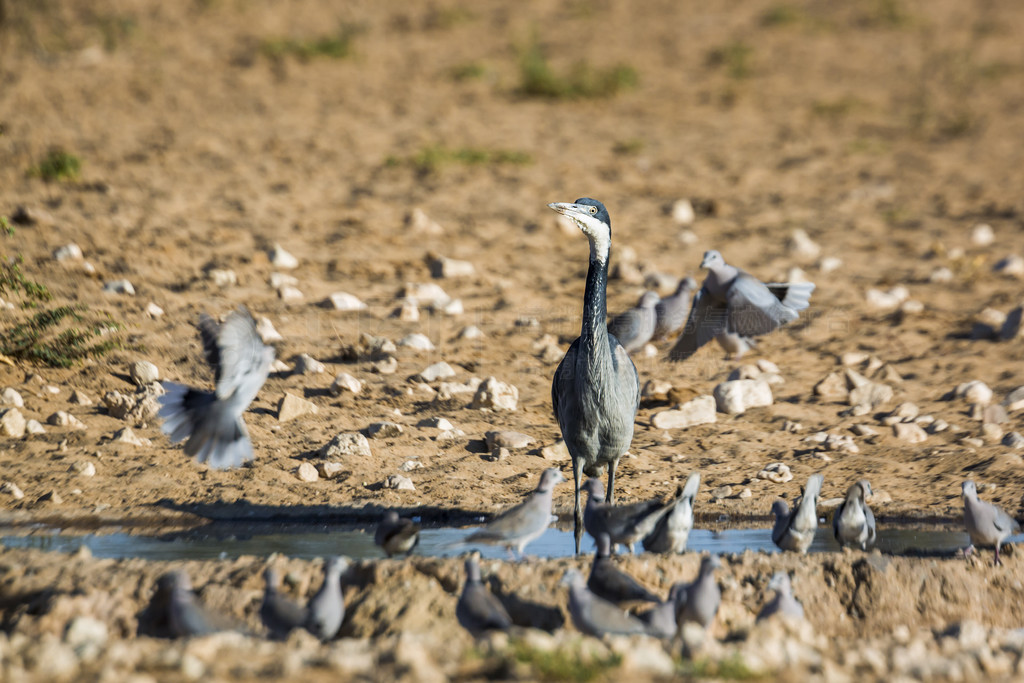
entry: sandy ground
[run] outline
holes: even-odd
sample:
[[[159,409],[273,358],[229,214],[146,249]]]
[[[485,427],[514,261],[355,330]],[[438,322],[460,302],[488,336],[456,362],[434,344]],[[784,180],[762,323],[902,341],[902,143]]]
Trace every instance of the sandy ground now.
[[[609,309],[619,311],[636,301],[645,274],[696,275],[702,252],[711,247],[765,280],[785,278],[798,266],[818,287],[803,321],[763,340],[753,358],[775,362],[785,383],[773,386],[775,404],[685,430],[655,430],[651,418],[675,401],[709,393],[739,365],[711,346],[685,364],[666,363],[665,354],[635,359],[643,382],[659,379],[675,387],[670,400],[645,402],[618,481],[624,501],[668,494],[695,469],[704,477],[697,510],[709,518],[765,515],[776,496],[794,497],[812,471],[825,474],[824,498],[838,497],[857,477],[871,479],[879,518],[960,518],[959,485],[968,475],[1013,515],[1020,512],[1021,457],[999,441],[1003,432],[1024,431],[1020,410],[985,429],[967,400],[943,400],[960,383],[980,379],[1000,402],[1024,377],[1022,342],[970,339],[972,327],[988,307],[1004,314],[1022,302],[1022,279],[993,270],[1000,259],[1022,251],[1020,138],[1024,137],[1024,8],[1013,2],[732,3],[711,9],[701,3],[537,2],[521,8],[497,2],[403,7],[374,3],[208,1],[168,5],[137,0],[29,4],[7,0],[0,29],[0,216],[30,215],[3,244],[4,254],[23,254],[26,273],[50,287],[59,303],[84,303],[125,323],[125,349],[68,370],[0,364],[0,385],[21,393],[24,417],[44,422],[56,411],[69,411],[85,429],[46,425],[46,433],[2,443],[0,476],[25,494],[0,493],[0,509],[9,522],[115,521],[154,528],[188,521],[190,511],[211,517],[303,515],[374,518],[382,507],[491,512],[517,501],[550,463],[532,452],[559,437],[550,406],[550,380],[558,359],[543,353],[549,334],[562,350],[577,335],[588,249],[582,234],[562,230],[545,204],[590,195],[606,203],[613,220],[613,265],[636,261],[609,283]],[[243,303],[282,333],[276,355],[287,363],[303,352],[327,364],[324,374],[273,374],[246,416],[257,454],[252,466],[219,473],[189,461],[148,418],[129,423],[110,415],[101,398],[110,391],[132,395],[131,363],[150,359],[167,379],[210,386],[194,326],[202,310],[219,316]],[[628,63],[638,74],[638,86],[611,98],[562,100],[520,94],[519,54],[535,39],[561,74],[584,61],[596,70]],[[494,377],[519,389],[515,412],[473,410],[470,393],[445,398],[409,379],[439,359],[451,364],[457,382]],[[337,477],[304,483],[296,474],[334,436],[382,421],[401,423],[402,435],[370,441],[372,457],[347,457]],[[892,400],[856,417],[843,396],[817,396],[813,388],[855,351],[865,358],[851,367],[894,388]],[[260,46],[279,38],[312,39],[341,30],[353,33],[351,57],[272,57]],[[434,283],[464,304],[458,316],[421,309],[418,322],[392,317],[409,283]],[[916,444],[899,439],[881,418],[903,401],[953,426]],[[374,372],[375,359],[355,353],[363,333],[397,340],[415,331],[430,337],[435,351],[397,348],[394,374]],[[46,183],[26,172],[56,145],[83,161],[79,181]],[[998,609],[976,615],[985,626],[1012,626],[1017,557],[1009,559]],[[490,429],[530,434],[536,444],[492,462],[482,440]],[[314,402],[319,412],[280,424],[277,405],[286,392]],[[428,262],[437,255],[471,262],[475,274],[434,280]],[[899,286],[921,307],[877,308],[865,292]],[[414,164],[432,150],[487,152],[492,161]],[[805,438],[820,431],[852,436],[858,452],[823,451]],[[319,302],[343,290],[369,305],[361,312],[328,311]],[[296,277],[302,300],[284,301],[269,280],[276,271]],[[326,390],[341,371],[364,382],[362,393],[335,397]],[[755,477],[771,461],[790,466],[795,479],[781,485]],[[465,434],[447,442],[420,420],[444,416]],[[412,459],[414,492],[380,487]],[[298,257],[299,267],[284,272],[268,260],[274,243]],[[697,209],[693,225],[679,225],[670,209],[682,197]],[[56,262],[51,253],[73,241],[87,261]],[[153,443],[140,447],[111,439],[126,425]],[[924,610],[930,629],[954,617],[947,605]],[[818,255],[792,248],[796,228],[821,246]],[[130,279],[135,296],[103,293],[105,281]],[[995,232],[990,245],[971,241],[972,229],[983,222]],[[28,553],[15,561],[33,568],[62,560]],[[572,487],[560,487],[555,510],[571,512]],[[438,223],[438,235],[417,228],[416,210]],[[233,270],[236,283],[219,287],[210,272]],[[459,339],[468,324],[480,328],[483,339]],[[69,401],[75,389],[92,399],[92,406]],[[709,492],[727,484],[732,493],[716,502]],[[855,436],[855,425],[871,425],[878,435]],[[829,257],[842,259],[835,271],[820,268]],[[155,319],[145,311],[151,302],[166,312]]]

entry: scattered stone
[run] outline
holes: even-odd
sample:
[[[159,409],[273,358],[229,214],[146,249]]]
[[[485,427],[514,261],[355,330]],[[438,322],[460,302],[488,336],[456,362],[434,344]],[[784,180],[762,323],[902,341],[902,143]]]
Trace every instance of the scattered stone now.
[[[461,299],[454,299],[440,307],[434,307],[434,311],[439,311],[445,315],[454,316],[462,315],[464,312],[464,306]]]
[[[316,464],[316,472],[322,477],[329,480],[338,476],[344,469],[344,464],[337,462],[327,461]]]
[[[103,292],[118,294],[135,295],[135,290],[131,282],[126,279],[122,279],[106,282],[103,287]]]
[[[797,422],[789,420],[785,420],[782,426],[782,431],[790,433],[798,433],[804,429],[802,423]]]
[[[51,502],[58,505],[64,503],[63,499],[58,492],[54,489],[49,491],[41,496],[36,500],[39,502]]]
[[[283,340],[283,336],[278,332],[268,317],[260,317],[257,324],[257,332],[265,344],[269,344]]]
[[[434,439],[439,443],[443,443],[463,440],[465,436],[465,431],[458,429],[442,430]]]
[[[206,272],[207,279],[213,282],[216,287],[223,288],[236,285],[238,280],[235,272],[230,269],[212,269]]]
[[[286,392],[279,402],[278,407],[278,421],[282,423],[310,414],[317,414],[319,410],[317,405],[309,401]]]
[[[546,460],[557,462],[565,461],[570,459],[570,454],[564,440],[558,439],[555,443],[545,446],[539,450],[539,456]]]
[[[674,386],[667,381],[656,379],[646,381],[641,391],[641,400],[644,402],[663,402],[668,400],[668,395]]]
[[[851,430],[855,435],[865,437],[878,436],[879,432],[870,425],[862,424],[852,425]]]
[[[150,384],[159,380],[159,371],[156,365],[149,361],[143,360],[132,364],[129,373],[132,380],[139,386],[144,386]]]
[[[160,317],[164,314],[164,310],[159,306],[153,302],[149,302],[145,309],[146,314],[155,319]]]
[[[1008,313],[1000,329],[999,335],[1001,340],[1009,341],[1024,337],[1024,324],[1021,323],[1024,321],[1024,306],[1017,306]]]
[[[905,402],[900,404],[889,413],[889,416],[897,418],[897,421],[913,421],[919,414],[919,408],[914,404],[909,402]]]
[[[426,352],[435,350],[435,347],[428,337],[420,333],[413,333],[404,337],[398,342],[398,346]]]
[[[291,374],[291,367],[280,358],[276,358],[269,367],[270,373],[275,374]]]
[[[507,460],[510,456],[510,452],[509,449],[502,447],[496,447],[484,457],[484,459],[491,462],[495,462]]]
[[[960,440],[960,444],[967,446],[979,448],[984,446],[984,442],[981,438],[975,437],[965,437]]]
[[[41,423],[34,419],[29,419],[26,423],[26,427],[25,429],[27,434],[43,434],[47,432]]]
[[[47,423],[55,426],[68,427],[75,429],[84,429],[85,425],[77,418],[73,415],[65,411],[58,411],[47,417]]]
[[[397,359],[391,356],[389,356],[381,360],[375,362],[371,364],[371,371],[378,374],[387,375],[393,374],[397,371],[398,363]]]
[[[711,497],[717,501],[730,497],[732,494],[732,487],[728,485],[725,485],[714,488],[711,492]]]
[[[685,246],[692,246],[701,240],[692,230],[681,230],[677,235],[677,240]]]
[[[694,222],[696,217],[694,209],[690,200],[686,198],[680,198],[673,203],[671,210],[672,219],[678,224],[682,226],[690,225]]]
[[[306,354],[300,354],[292,359],[294,363],[293,372],[298,375],[315,374],[320,374],[326,372],[326,365]]]
[[[25,494],[23,492],[15,483],[8,481],[0,485],[0,493],[8,494],[17,500],[23,499]]]
[[[90,616],[76,616],[69,623],[63,637],[65,643],[73,649],[78,657],[85,661],[91,661],[97,658],[108,641],[108,630],[105,622]]]
[[[470,325],[462,328],[457,336],[458,339],[467,340],[471,340],[484,338],[484,333],[477,327],[473,325]]]
[[[418,306],[425,306],[431,308],[442,308],[453,299],[436,283],[406,283],[400,297],[411,301]]]
[[[900,422],[892,426],[894,436],[899,439],[913,444],[920,443],[927,439],[927,434],[920,426],[912,422]]]
[[[367,305],[357,297],[347,292],[337,292],[332,294],[322,302],[321,306],[336,311],[357,311],[367,309]]]
[[[746,379],[756,379],[764,373],[755,365],[751,364],[743,364],[731,371],[727,379],[731,381]]]
[[[471,277],[475,275],[475,268],[471,262],[443,257],[428,257],[428,265],[432,277],[437,278],[448,278]]]
[[[949,424],[943,419],[939,418],[930,423],[926,428],[929,434],[934,434],[939,433],[947,430],[950,428]]]
[[[792,232],[789,247],[790,253],[799,258],[810,260],[817,258],[821,251],[821,247],[809,237],[807,233],[802,229],[797,228]]]
[[[1012,431],[1005,434],[1001,442],[1003,445],[1015,450],[1024,448],[1024,437],[1018,432]]]
[[[489,431],[485,433],[485,441],[489,450],[497,448],[520,449],[526,448],[530,446],[534,443],[534,439],[528,435],[523,433],[509,430],[503,431]]]
[[[785,483],[794,479],[790,469],[786,464],[779,462],[767,464],[757,475],[757,478],[774,482],[775,483]]]
[[[1002,404],[1008,412],[1014,412],[1018,410],[1024,409],[1024,385],[1011,391],[1002,402]]]
[[[444,379],[456,376],[456,371],[450,365],[443,361],[440,361],[429,366],[419,373],[416,377],[419,381],[427,383],[433,382],[439,379]]]
[[[95,476],[96,472],[95,464],[91,461],[86,461],[80,460],[74,462],[69,469],[69,471],[74,472],[84,477],[90,477]]]
[[[905,315],[918,315],[924,311],[924,304],[917,300],[911,299],[904,302],[900,305],[900,312]]]
[[[828,433],[825,438],[821,443],[824,450],[856,454],[860,452],[858,447],[851,436],[831,433]]]
[[[276,267],[288,270],[295,269],[299,264],[299,260],[278,244],[275,244],[268,255],[271,264]]]
[[[365,430],[366,434],[369,438],[381,439],[390,438],[395,438],[399,436],[403,433],[404,429],[402,425],[392,422],[384,421],[370,424]]]
[[[548,365],[552,365],[561,361],[564,356],[564,350],[556,343],[551,343],[541,348],[538,354],[538,358],[544,363]]]
[[[498,411],[515,411],[517,408],[519,391],[515,386],[498,380],[492,376],[483,381],[477,389],[471,404],[472,409],[486,409]]]
[[[855,387],[851,389],[847,398],[848,405],[855,406],[866,406],[868,410],[864,414],[875,408],[890,402],[894,396],[894,391],[890,385],[868,381],[867,383]]]
[[[1004,436],[1004,430],[1000,425],[992,423],[983,423],[981,427],[980,434],[981,438],[986,442],[992,444],[997,444],[1001,442]]]
[[[409,472],[417,469],[421,469],[425,466],[422,463],[416,460],[408,460],[399,467],[400,472]]]
[[[934,269],[929,276],[929,282],[937,284],[944,284],[952,282],[954,278],[954,273],[947,267],[941,266]]]
[[[737,496],[740,500],[747,500],[753,497],[752,490],[748,487],[744,487]]]
[[[882,309],[895,309],[902,303],[909,298],[909,292],[905,286],[897,286],[886,292],[874,288],[868,289],[866,295],[866,300],[869,305],[875,308]]]
[[[129,426],[115,432],[111,438],[112,442],[141,447],[148,447],[152,445],[151,439],[137,436]]]
[[[450,421],[442,417],[432,417],[430,418],[426,418],[417,423],[417,427],[426,428],[436,428],[440,430],[451,430],[455,428]]]
[[[420,318],[420,313],[415,301],[407,298],[402,300],[401,304],[391,312],[390,317],[399,319],[408,322],[417,322]]]
[[[724,382],[716,386],[713,393],[717,408],[721,412],[728,414],[741,414],[750,408],[768,406],[772,405],[773,399],[770,384],[760,379],[754,380],[737,380]]]
[[[319,478],[319,474],[316,468],[310,462],[304,462],[299,465],[296,473],[298,480],[308,483],[316,482]]]
[[[363,386],[361,381],[348,373],[342,372],[336,376],[329,388],[329,392],[334,396],[338,396],[343,393],[348,392],[354,395],[359,394],[362,390]]]
[[[83,406],[90,406],[94,404],[94,402],[89,396],[79,389],[73,389],[69,399],[70,403]]]
[[[435,401],[446,401],[451,399],[460,394],[471,393],[475,393],[483,382],[478,378],[472,377],[466,383],[448,382],[441,382],[438,387],[437,393],[435,397]]]
[[[832,273],[842,267],[843,263],[842,259],[830,256],[821,259],[818,265],[819,271],[824,274]]]
[[[840,356],[840,361],[843,366],[850,366],[859,365],[870,360],[870,355],[863,352],[847,352]]]
[[[74,243],[70,243],[54,250],[53,257],[56,261],[79,260],[83,260],[83,253],[80,247]]]
[[[983,406],[989,404],[993,397],[993,392],[986,384],[978,380],[973,380],[961,384],[956,387],[953,393],[954,398],[961,398],[969,403],[978,404]]]
[[[394,474],[387,477],[383,484],[384,487],[390,489],[415,491],[415,488],[411,479],[402,475]]]
[[[300,281],[295,276],[278,272],[273,272],[269,277],[269,283],[273,289],[279,290],[285,287],[297,287]]]
[[[981,415],[981,419],[983,423],[998,424],[1002,424],[1008,422],[1009,418],[1006,409],[1000,404],[994,404],[983,407]]]
[[[825,399],[840,399],[845,398],[848,394],[846,383],[840,373],[832,372],[814,386],[814,394]]]
[[[16,390],[10,387],[6,387],[0,395],[0,403],[14,406],[18,408],[24,407],[24,402],[22,397]]]
[[[990,225],[982,223],[974,226],[971,231],[970,238],[971,243],[975,246],[983,247],[988,246],[995,241],[995,235],[994,231]]]
[[[657,413],[653,415],[651,421],[653,426],[658,429],[680,429],[703,424],[715,423],[717,419],[716,407],[717,403],[715,396],[703,395],[693,399],[670,410]]]
[[[303,293],[295,287],[289,286],[278,288],[278,296],[283,302],[290,303],[302,301],[304,297]]]
[[[330,459],[353,456],[370,457],[371,453],[369,443],[365,436],[357,432],[347,432],[339,434],[319,450],[319,456]]]
[[[431,219],[421,208],[414,208],[406,218],[406,225],[411,232],[421,235],[435,236],[444,235],[444,230],[440,224]]]
[[[1024,258],[1017,255],[1010,255],[998,261],[994,266],[993,271],[1004,275],[1019,278],[1024,276]]]

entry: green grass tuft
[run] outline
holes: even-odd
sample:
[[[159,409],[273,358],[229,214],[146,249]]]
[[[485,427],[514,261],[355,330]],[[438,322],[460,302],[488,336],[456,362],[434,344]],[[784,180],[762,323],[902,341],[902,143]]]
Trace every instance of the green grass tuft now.
[[[805,19],[804,11],[799,8],[789,5],[778,5],[770,8],[761,16],[761,23],[765,26],[779,26],[790,25],[799,23]]]
[[[726,680],[758,680],[765,679],[764,675],[750,669],[740,654],[735,653],[728,658],[718,661],[706,658],[684,661],[680,668],[680,674],[686,678]]]
[[[316,58],[343,59],[352,55],[354,39],[361,31],[352,25],[344,25],[334,34],[308,39],[278,38],[264,39],[260,45],[260,52],[269,59],[279,61],[291,57],[303,62],[307,62]]]
[[[511,645],[511,655],[516,661],[529,666],[537,679],[547,681],[571,681],[577,683],[586,683],[604,675],[621,664],[621,657],[615,653],[605,657],[582,657],[578,651],[570,651],[564,648],[549,650],[541,650],[533,648],[522,642],[516,642]]]
[[[46,182],[63,181],[73,181],[78,179],[81,169],[81,162],[78,157],[60,148],[52,148],[47,153],[45,157],[35,166],[29,169],[28,176],[40,178]]]
[[[626,64],[619,64],[608,68],[600,69],[593,67],[584,61],[579,62],[565,75],[557,73],[551,65],[538,41],[534,39],[520,54],[520,84],[517,92],[525,96],[555,99],[607,98],[636,87],[639,82],[639,76],[634,68]]]
[[[724,68],[730,77],[737,80],[749,78],[753,73],[752,59],[753,55],[753,47],[740,40],[736,40],[709,51],[707,61],[710,66],[718,68]]]
[[[520,151],[471,147],[450,148],[439,144],[425,146],[411,156],[405,158],[389,157],[385,160],[385,165],[393,167],[404,165],[411,166],[421,173],[432,173],[445,166],[454,164],[467,166],[486,165],[523,165],[532,163],[533,159],[528,153]]]
[[[472,61],[457,65],[450,70],[450,74],[453,80],[460,82],[464,81],[480,79],[487,75],[488,69],[482,62]]]

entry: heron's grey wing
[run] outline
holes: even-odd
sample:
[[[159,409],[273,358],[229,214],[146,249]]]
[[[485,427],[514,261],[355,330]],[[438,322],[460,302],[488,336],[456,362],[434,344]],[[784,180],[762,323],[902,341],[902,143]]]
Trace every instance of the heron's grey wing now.
[[[794,310],[786,306],[769,290],[767,286],[756,278],[744,272],[740,272],[730,287],[728,293],[728,330],[744,336],[758,336],[770,333],[779,327],[796,319],[798,315]]]
[[[670,360],[679,361],[685,360],[691,356],[704,345],[726,330],[727,326],[727,307],[708,293],[707,288],[702,288],[694,296],[686,323],[681,334],[677,339],[669,354]]]
[[[633,408],[632,413],[635,418],[640,405],[640,391],[639,374],[627,350],[618,341],[611,342],[612,348],[613,363],[619,380],[619,387],[627,387],[631,390],[621,396]]]
[[[231,312],[219,329],[217,340],[220,362],[216,392],[218,399],[223,400],[235,394],[255,396],[265,380],[273,359],[273,348],[265,345],[257,331],[255,321],[243,306],[239,310]]]
[[[552,383],[552,406],[556,419],[561,427],[564,421],[575,419],[575,416],[563,416],[562,397],[575,396],[575,372],[579,341],[579,337],[569,346],[555,372]]]

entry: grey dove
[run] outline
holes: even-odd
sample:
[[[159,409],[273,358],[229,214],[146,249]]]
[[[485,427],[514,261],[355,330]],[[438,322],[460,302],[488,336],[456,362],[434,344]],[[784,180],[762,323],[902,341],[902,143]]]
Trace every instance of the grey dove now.
[[[340,629],[345,615],[345,607],[341,584],[341,577],[350,565],[345,557],[332,557],[325,562],[323,582],[319,590],[309,601],[306,607],[307,615],[305,625],[307,630],[322,641],[332,640]]]
[[[158,580],[158,591],[167,591],[166,618],[169,633],[174,637],[204,636],[221,630],[216,623],[216,619],[196,601],[188,574],[183,570],[176,570],[165,575]]]
[[[390,557],[399,554],[410,554],[415,548],[419,541],[420,525],[407,518],[401,518],[396,511],[388,510],[375,531],[375,544],[383,549],[386,555]]]
[[[576,629],[591,636],[643,634],[650,633],[647,624],[626,612],[614,604],[595,595],[586,587],[582,574],[573,568],[565,573],[561,583],[569,585],[569,611]]]
[[[624,544],[633,552],[633,545],[651,533],[661,518],[673,509],[676,500],[682,493],[682,488],[678,489],[675,497],[667,502],[657,499],[626,505],[617,506],[605,501],[603,485],[598,478],[589,478],[583,487],[589,494],[583,517],[586,530],[596,540],[602,534],[607,534],[613,544]]]
[[[650,341],[654,334],[657,320],[656,307],[661,298],[655,291],[646,291],[640,298],[636,306],[614,317],[608,324],[608,332],[616,338],[629,353],[633,353],[641,349]]]
[[[697,578],[691,584],[677,584],[673,588],[676,610],[677,622],[681,630],[683,624],[687,622],[697,623],[706,628],[711,624],[718,610],[721,600],[721,592],[714,576],[714,570],[721,567],[721,562],[716,555],[709,555],[702,558]]]
[[[786,617],[797,619],[804,619],[804,611],[802,605],[793,595],[790,578],[786,572],[780,571],[775,573],[767,586],[767,590],[774,590],[775,594],[772,599],[765,603],[757,617],[758,622],[769,618],[777,614]]]
[[[242,416],[268,377],[270,366],[274,359],[274,348],[265,345],[257,332],[255,322],[245,307],[240,306],[238,310],[230,312],[222,325],[205,313],[201,314],[198,326],[206,359],[215,372],[215,391],[210,392],[167,381],[162,383],[165,393],[157,399],[160,405],[157,417],[163,420],[161,428],[174,444],[185,440],[184,452],[215,469],[235,467],[253,458],[253,449]]]
[[[706,251],[700,267],[707,269],[708,273],[701,288],[694,297],[685,328],[668,355],[671,360],[680,361],[687,359],[706,343],[723,333],[729,333],[748,338],[752,338],[767,334],[799,317],[799,311],[806,309],[815,286],[811,283],[764,283],[742,270],[726,263],[718,251]]]
[[[660,639],[669,640],[673,639],[678,631],[675,597],[674,593],[669,595],[668,600],[660,602],[650,609],[636,615],[647,624],[649,634]]]
[[[292,630],[303,627],[307,624],[308,610],[279,592],[280,577],[277,571],[271,568],[267,568],[264,573],[265,585],[264,595],[259,612],[261,620],[271,638],[278,640],[286,639],[288,635]]]
[[[653,337],[655,340],[665,338],[675,333],[682,328],[686,321],[690,310],[692,297],[697,288],[697,281],[691,277],[686,277],[680,281],[674,294],[661,299],[655,306],[656,320],[655,329]]]
[[[503,546],[512,554],[522,558],[523,550],[526,545],[542,535],[549,526],[552,515],[552,497],[554,485],[567,481],[557,468],[548,468],[542,474],[537,489],[526,497],[523,502],[507,511],[481,528],[453,545],[462,545],[480,543]]]
[[[833,514],[833,533],[838,543],[842,546],[858,547],[862,550],[866,550],[876,542],[876,528],[874,515],[865,499],[873,494],[868,480],[860,480],[848,488],[844,501],[835,510]]]
[[[780,549],[802,553],[806,553],[813,541],[818,522],[816,508],[823,480],[823,475],[816,473],[810,476],[796,510],[791,512],[787,503],[780,499],[773,503],[771,511],[775,518],[772,534],[772,540]]]
[[[471,633],[478,636],[489,630],[508,630],[512,625],[512,621],[503,605],[488,589],[482,582],[478,560],[471,556],[465,560],[466,581],[456,606],[456,617],[460,624]]]
[[[975,483],[971,479],[962,483],[962,495],[964,503],[964,518],[966,528],[972,543],[964,552],[969,555],[976,546],[995,546],[995,565],[1001,565],[1000,548],[1003,542],[1015,532],[1020,532],[1020,524],[1001,508],[992,503],[979,499]]]
[[[688,478],[681,495],[676,499],[674,506],[667,514],[660,518],[652,532],[643,538],[643,545],[644,549],[651,552],[666,553],[684,553],[689,535],[694,523],[693,504],[700,485],[700,473],[692,473]]]
[[[611,541],[607,533],[600,533],[597,538],[597,549],[587,583],[589,590],[596,595],[608,601],[616,603],[632,601],[639,601],[660,602],[659,597],[646,588],[631,576],[616,566],[610,555]]]
[[[614,502],[614,487],[617,465],[632,441],[635,419],[640,403],[640,389],[638,373],[624,346],[606,330],[606,291],[611,240],[610,218],[604,204],[591,198],[582,198],[573,203],[554,203],[547,206],[573,221],[588,238],[590,249],[589,265],[585,287],[580,335],[570,346],[555,372],[552,383],[552,404],[554,413],[573,464],[574,490],[574,528],[575,550],[579,555],[584,527],[580,492],[584,474],[593,478],[608,472],[608,502]]]

